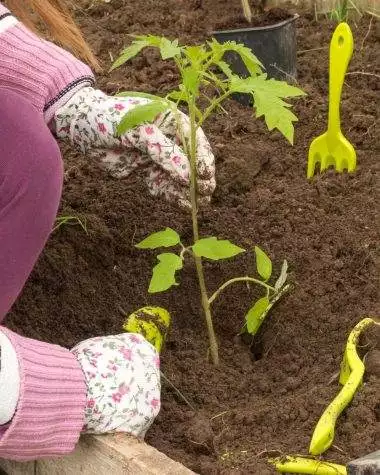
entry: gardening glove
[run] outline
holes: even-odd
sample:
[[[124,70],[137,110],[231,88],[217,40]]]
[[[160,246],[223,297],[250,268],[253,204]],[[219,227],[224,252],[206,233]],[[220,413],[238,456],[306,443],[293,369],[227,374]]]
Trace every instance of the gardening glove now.
[[[55,134],[62,139],[68,139],[75,145],[80,147],[82,151],[100,157],[101,161],[112,174],[119,178],[127,177],[136,167],[144,170],[148,189],[153,196],[163,195],[166,199],[175,201],[184,206],[189,206],[190,163],[182,148],[174,114],[170,112],[159,114],[152,123],[139,126],[118,137],[117,128],[124,115],[138,105],[149,103],[149,99],[137,97],[111,97],[91,87],[84,87],[79,91],[62,107],[55,113]],[[197,157],[198,191],[201,201],[209,201],[215,187],[215,162],[208,140],[200,127],[197,131]],[[183,133],[187,139],[190,133],[189,119],[184,113],[178,112]]]
[[[111,336],[92,338],[80,343],[71,350],[81,365],[87,385],[87,400],[85,410],[85,421],[84,432],[99,434],[107,432],[124,432],[139,437],[143,437],[159,412],[160,408],[160,368],[159,352],[164,342],[171,317],[167,311],[158,307],[146,307],[135,312],[129,316],[124,325],[124,330],[135,332]]]

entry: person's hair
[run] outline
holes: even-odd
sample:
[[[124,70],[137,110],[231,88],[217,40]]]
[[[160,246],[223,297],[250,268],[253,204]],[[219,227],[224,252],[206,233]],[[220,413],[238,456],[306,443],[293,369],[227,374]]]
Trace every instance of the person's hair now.
[[[38,33],[42,33],[40,26],[41,22],[51,36],[53,40],[69,50],[75,55],[85,61],[96,70],[100,70],[99,63],[91,49],[84,39],[80,31],[63,0],[6,0],[5,3],[15,16],[29,28]]]

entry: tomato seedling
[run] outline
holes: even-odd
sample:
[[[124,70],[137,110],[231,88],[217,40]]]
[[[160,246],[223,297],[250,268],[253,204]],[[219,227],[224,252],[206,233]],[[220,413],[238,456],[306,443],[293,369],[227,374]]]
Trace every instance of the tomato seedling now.
[[[226,282],[212,295],[208,295],[203,267],[202,259],[220,260],[230,258],[246,251],[228,240],[221,240],[214,237],[200,238],[198,222],[197,152],[196,139],[196,132],[212,114],[221,109],[222,102],[235,93],[245,93],[251,95],[256,118],[263,117],[269,130],[277,129],[292,145],[294,134],[294,123],[298,119],[291,110],[291,105],[285,99],[305,95],[300,89],[285,82],[267,78],[262,65],[249,48],[232,41],[222,44],[213,39],[201,45],[193,46],[180,46],[177,40],[171,41],[164,37],[148,35],[134,37],[133,43],[123,51],[111,68],[119,67],[134,57],[146,47],[154,47],[159,49],[162,59],[174,61],[182,78],[177,90],[172,91],[163,98],[147,94],[126,92],[121,95],[149,98],[149,102],[142,105],[137,105],[123,116],[117,131],[120,135],[144,123],[150,122],[166,111],[171,111],[176,118],[183,149],[190,161],[190,190],[193,236],[193,243],[186,247],[182,242],[177,232],[169,228],[153,234],[136,246],[140,248],[147,249],[167,248],[179,245],[181,249],[180,253],[166,252],[157,255],[158,262],[154,269],[148,292],[162,292],[177,284],[176,273],[182,269],[185,253],[191,254],[194,258],[201,294],[201,300],[209,335],[211,357],[214,364],[219,364],[218,346],[213,324],[211,305],[220,292],[232,283],[239,282],[253,282],[265,288],[265,295],[255,303],[247,313],[244,328],[253,335],[257,332],[263,320],[271,307],[286,290],[287,265],[285,261],[281,273],[275,285],[271,286],[268,282],[272,274],[272,264],[270,258],[259,248],[255,247],[257,270],[261,279],[248,276],[234,278]],[[248,77],[241,77],[233,72],[224,57],[229,51],[239,55],[247,69]],[[179,104],[187,106],[190,123],[189,139],[186,139],[179,116]]]

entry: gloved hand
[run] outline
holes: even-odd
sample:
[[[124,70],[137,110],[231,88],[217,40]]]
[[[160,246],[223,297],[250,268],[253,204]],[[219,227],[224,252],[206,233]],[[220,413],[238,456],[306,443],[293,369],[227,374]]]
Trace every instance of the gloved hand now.
[[[150,193],[155,196],[163,195],[169,200],[174,200],[185,206],[189,206],[189,192],[190,166],[188,158],[183,152],[175,118],[171,112],[160,114],[152,124],[143,125],[129,131],[119,138],[117,134],[117,128],[124,114],[138,105],[148,103],[149,99],[133,97],[111,97],[91,87],[84,87],[79,91],[62,107],[55,112],[55,131],[58,138],[67,139],[87,153],[98,156],[109,171],[118,178],[127,177],[137,166],[145,170],[146,180]],[[215,187],[215,162],[209,143],[202,129],[197,129],[197,166],[200,201],[209,201]],[[189,118],[180,112],[181,127],[186,138],[190,136]]]
[[[159,307],[144,307],[131,314],[124,324],[124,330],[131,332],[118,335],[97,337],[82,341],[71,350],[81,367],[87,389],[86,396],[84,432],[98,434],[110,432],[124,432],[142,438],[160,411],[160,364],[159,353],[165,340],[170,321],[170,315],[166,310]],[[21,381],[17,354],[6,334],[0,329],[0,428],[12,420],[19,402]]]
[[[160,410],[160,381],[159,356],[156,350],[142,335],[125,333],[119,335],[93,338],[80,343],[71,350],[81,365],[85,377],[87,388],[87,400],[85,410],[85,421],[84,432],[98,434],[109,432],[124,432],[139,437],[143,437]]]

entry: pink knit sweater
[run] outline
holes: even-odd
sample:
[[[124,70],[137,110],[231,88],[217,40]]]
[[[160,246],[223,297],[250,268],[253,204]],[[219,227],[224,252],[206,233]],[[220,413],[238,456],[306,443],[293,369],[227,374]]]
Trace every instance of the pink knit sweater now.
[[[50,122],[58,108],[63,105],[81,88],[94,83],[94,78],[90,68],[75,58],[71,54],[55,45],[38,37],[17,21],[5,7],[0,2],[0,87],[5,87],[20,93],[26,98],[39,110],[43,112],[46,122]]]
[[[6,426],[0,426],[0,458],[12,459],[21,461],[56,455],[63,455],[73,450],[84,424],[84,413],[86,398],[86,385],[80,365],[72,353],[65,349],[57,346],[22,337],[2,327],[1,328],[15,348],[18,358],[21,379],[20,384],[20,395],[16,412],[11,422]],[[0,4],[0,88],[6,88],[16,91],[29,100],[31,104],[43,113],[46,121],[49,122],[58,108],[71,98],[74,93],[82,87],[93,84],[94,79],[90,69],[71,55],[51,43],[42,40],[28,30],[14,18],[6,8]]]

